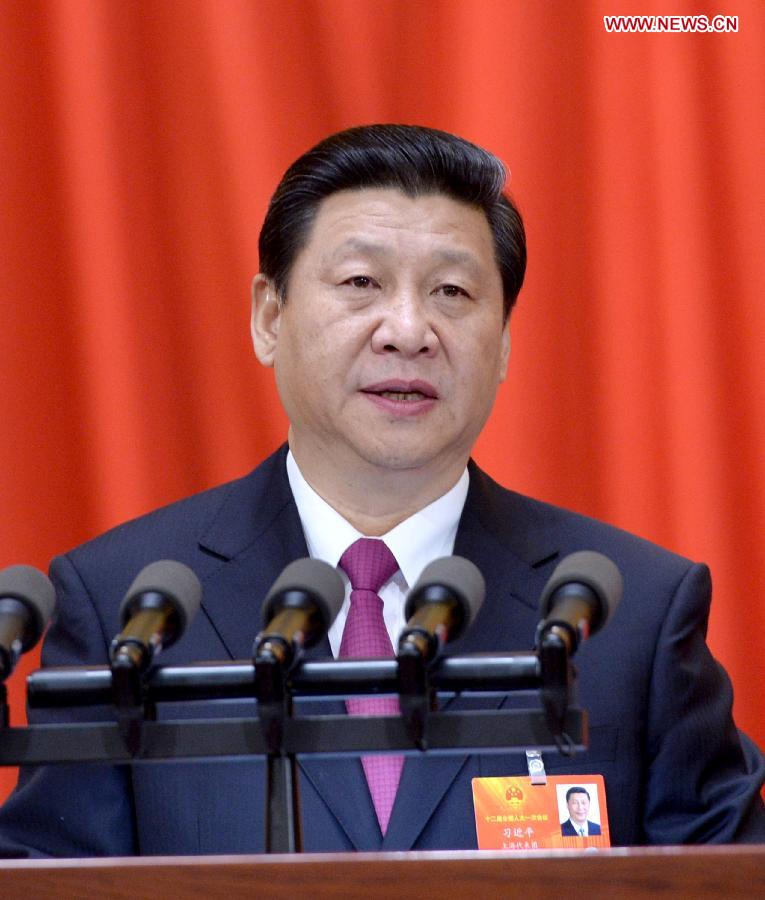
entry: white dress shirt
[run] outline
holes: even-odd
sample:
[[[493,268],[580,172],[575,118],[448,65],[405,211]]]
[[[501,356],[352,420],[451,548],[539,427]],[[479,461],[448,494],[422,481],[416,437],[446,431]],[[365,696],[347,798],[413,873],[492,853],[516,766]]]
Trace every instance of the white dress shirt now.
[[[379,592],[384,604],[383,616],[394,650],[404,625],[404,603],[409,590],[416,582],[425,566],[437,558],[452,555],[459,521],[468,491],[469,477],[466,468],[458,481],[448,492],[398,525],[381,537],[395,556],[400,568]],[[337,566],[342,555],[349,546],[364,535],[358,531],[320,496],[306,481],[290,451],[287,456],[287,471],[290,487],[296,503],[310,556]],[[345,572],[339,570],[346,587],[345,600],[328,636],[333,654],[337,657],[350,604],[350,582]]]

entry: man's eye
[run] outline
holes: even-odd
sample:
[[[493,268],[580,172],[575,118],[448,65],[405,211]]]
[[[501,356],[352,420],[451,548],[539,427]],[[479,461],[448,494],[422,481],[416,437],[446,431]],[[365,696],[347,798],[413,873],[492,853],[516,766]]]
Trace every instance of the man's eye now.
[[[353,276],[342,283],[361,289],[365,289],[374,286],[375,284],[374,280],[368,276],[363,276]]]
[[[445,284],[436,289],[436,291],[447,297],[457,297],[461,296],[468,297],[470,296],[466,290],[454,284]]]

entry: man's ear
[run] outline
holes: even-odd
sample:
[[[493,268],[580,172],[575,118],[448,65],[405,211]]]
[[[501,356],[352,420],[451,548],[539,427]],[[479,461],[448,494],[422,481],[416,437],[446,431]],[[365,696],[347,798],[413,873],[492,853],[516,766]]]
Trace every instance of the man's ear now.
[[[500,362],[499,379],[500,383],[504,381],[506,377],[511,348],[511,343],[509,331],[509,323],[506,322],[503,328]]]
[[[273,367],[281,314],[281,305],[278,300],[276,289],[270,280],[260,272],[253,280],[252,292],[251,335],[256,356],[263,366]]]

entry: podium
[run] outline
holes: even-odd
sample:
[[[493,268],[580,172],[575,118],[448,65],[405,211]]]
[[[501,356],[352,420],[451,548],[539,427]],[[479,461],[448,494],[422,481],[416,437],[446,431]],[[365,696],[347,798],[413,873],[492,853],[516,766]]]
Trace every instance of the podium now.
[[[360,854],[325,854],[76,860],[0,861],[0,895],[6,900],[80,900],[94,896],[120,900],[166,896],[178,900],[189,898],[272,898],[276,900],[339,898],[346,900],[386,900],[415,897],[421,900],[453,898],[560,898],[572,895],[589,898],[712,898],[729,900],[765,896],[765,846],[725,846],[721,847],[616,848],[594,851],[536,851],[525,853],[454,851]]]

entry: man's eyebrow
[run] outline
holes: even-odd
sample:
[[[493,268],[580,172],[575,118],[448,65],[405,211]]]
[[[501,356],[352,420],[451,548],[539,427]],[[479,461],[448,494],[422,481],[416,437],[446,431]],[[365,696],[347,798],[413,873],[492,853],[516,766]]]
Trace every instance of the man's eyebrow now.
[[[463,266],[471,269],[477,272],[482,269],[480,262],[471,252],[447,248],[436,248],[434,254],[447,263]]]
[[[331,251],[328,255],[328,259],[332,261],[350,254],[359,253],[363,255],[378,256],[384,255],[386,248],[381,244],[354,237],[349,237]]]

